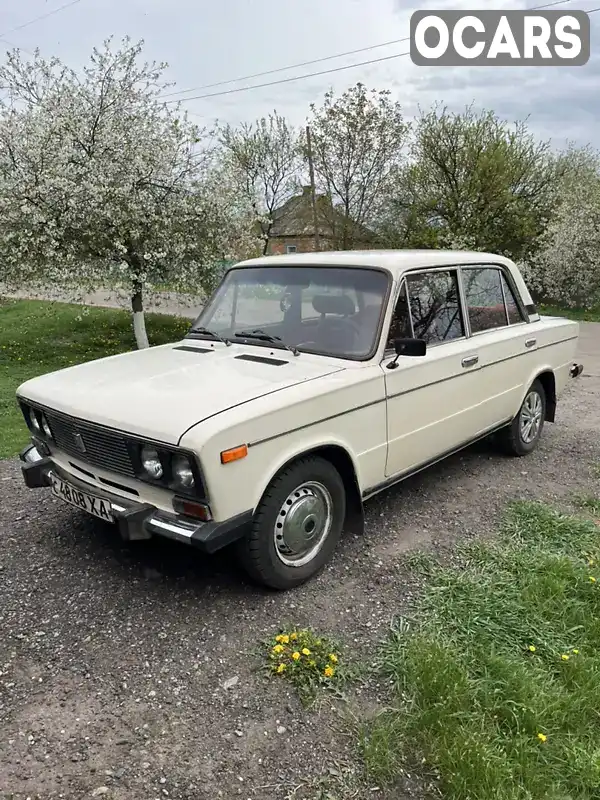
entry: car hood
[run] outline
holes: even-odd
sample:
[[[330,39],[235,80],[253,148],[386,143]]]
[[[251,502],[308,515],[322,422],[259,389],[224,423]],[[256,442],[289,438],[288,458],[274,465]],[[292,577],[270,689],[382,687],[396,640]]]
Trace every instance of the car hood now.
[[[97,360],[43,375],[28,381],[20,386],[17,393],[21,398],[73,416],[141,436],[175,445],[190,427],[212,416],[265,395],[340,371],[344,368],[327,358],[302,354],[296,357],[284,350],[232,344],[229,348],[219,343],[187,340],[179,343],[144,349]]]

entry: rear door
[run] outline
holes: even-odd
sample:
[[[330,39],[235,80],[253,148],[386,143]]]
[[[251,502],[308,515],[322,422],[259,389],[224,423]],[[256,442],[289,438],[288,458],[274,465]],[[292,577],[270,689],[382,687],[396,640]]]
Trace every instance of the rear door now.
[[[523,390],[531,372],[531,361],[537,348],[537,339],[532,333],[525,310],[509,273],[499,265],[464,265],[461,271],[471,342],[478,355],[481,371],[481,381],[486,390],[485,406],[479,411],[482,424],[489,426],[500,424],[511,419],[516,414],[522,400]]]

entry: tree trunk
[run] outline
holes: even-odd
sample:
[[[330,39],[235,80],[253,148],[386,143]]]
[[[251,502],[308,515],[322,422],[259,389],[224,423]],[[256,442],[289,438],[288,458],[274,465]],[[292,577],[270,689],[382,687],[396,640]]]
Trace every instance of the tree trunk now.
[[[146,329],[144,312],[143,307],[143,299],[142,288],[140,284],[134,284],[134,291],[131,299],[133,318],[133,326],[136,342],[138,349],[149,348],[149,342]]]

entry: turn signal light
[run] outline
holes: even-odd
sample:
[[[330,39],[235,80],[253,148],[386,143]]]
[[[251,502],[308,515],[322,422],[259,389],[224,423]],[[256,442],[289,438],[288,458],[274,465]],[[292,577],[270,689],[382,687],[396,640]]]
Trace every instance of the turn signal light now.
[[[224,464],[228,463],[245,458],[248,453],[248,446],[246,444],[221,452],[220,455],[221,463]]]
[[[175,511],[190,517],[194,517],[202,521],[208,522],[212,520],[212,515],[210,509],[206,504],[197,502],[180,497],[173,497],[173,506]]]

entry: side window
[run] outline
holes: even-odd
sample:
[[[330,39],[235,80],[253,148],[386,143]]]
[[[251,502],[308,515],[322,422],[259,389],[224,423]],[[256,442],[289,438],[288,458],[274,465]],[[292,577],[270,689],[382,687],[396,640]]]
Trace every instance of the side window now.
[[[428,272],[407,276],[409,304],[415,338],[425,339],[429,343],[435,343],[449,341],[465,336],[465,332],[459,299],[458,280],[456,270],[439,272]]]
[[[485,267],[481,268],[463,268],[463,280],[466,300],[472,333],[476,333],[503,327],[508,325],[503,291],[501,271],[496,268]]]
[[[508,282],[502,273],[501,279],[505,295],[506,305],[509,320],[509,324],[517,324],[525,321],[514,294]]]
[[[390,325],[388,337],[386,344],[386,350],[394,350],[394,340],[398,338],[408,338],[412,337],[412,331],[408,303],[406,283],[403,281],[396,305],[394,309]]]

